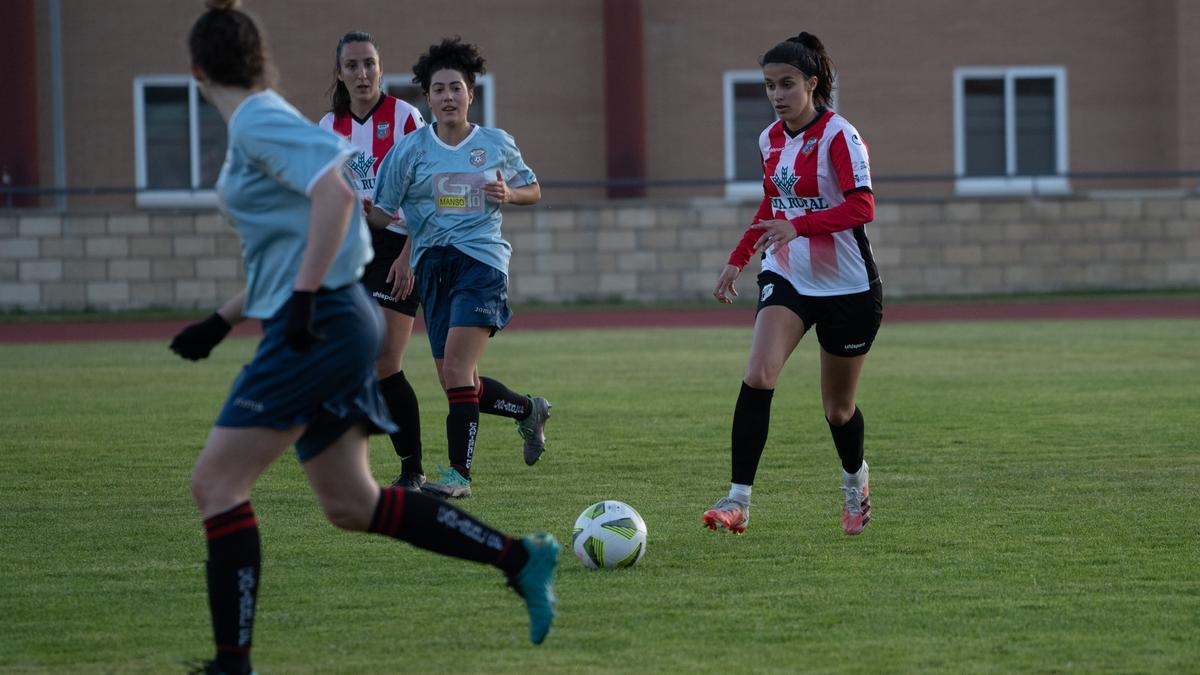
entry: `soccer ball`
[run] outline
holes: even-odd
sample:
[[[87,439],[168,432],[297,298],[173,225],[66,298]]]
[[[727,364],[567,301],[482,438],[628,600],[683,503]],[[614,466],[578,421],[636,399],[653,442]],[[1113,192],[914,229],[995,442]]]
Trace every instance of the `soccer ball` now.
[[[589,569],[630,567],[640,560],[645,552],[647,528],[639,514],[630,505],[614,500],[605,500],[587,507],[576,520],[573,531],[573,549],[580,562]]]

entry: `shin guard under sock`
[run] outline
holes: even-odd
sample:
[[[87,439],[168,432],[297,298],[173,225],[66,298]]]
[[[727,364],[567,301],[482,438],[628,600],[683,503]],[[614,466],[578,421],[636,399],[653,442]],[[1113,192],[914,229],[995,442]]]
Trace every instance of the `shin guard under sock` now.
[[[836,426],[827,420],[844,471],[854,475],[862,466],[864,455],[864,445],[865,427],[863,415],[857,406],[853,415],[843,426]]]
[[[512,578],[528,561],[528,552],[521,542],[491,527],[459,508],[445,501],[414,491],[397,488],[381,488],[379,500],[368,531],[402,540],[418,547],[444,555],[494,565]]]
[[[458,470],[464,477],[469,478],[479,421],[480,408],[478,394],[473,386],[447,389],[449,411],[446,421],[447,436],[449,448],[449,459],[452,467]]]
[[[732,475],[731,484],[753,485],[757,469],[768,435],[773,389],[756,389],[743,382],[735,408],[731,437]]]
[[[249,502],[245,502],[228,511],[204,520],[207,537],[208,557],[206,567],[209,603],[218,663],[229,673],[250,672],[250,656],[257,592],[261,568],[260,540],[255,515]]]

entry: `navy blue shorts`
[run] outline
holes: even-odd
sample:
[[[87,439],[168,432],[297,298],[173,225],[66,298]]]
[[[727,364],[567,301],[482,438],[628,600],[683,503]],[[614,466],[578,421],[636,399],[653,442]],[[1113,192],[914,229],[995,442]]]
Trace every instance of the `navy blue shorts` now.
[[[316,456],[356,424],[364,425],[369,432],[394,432],[398,429],[392,422],[379,389],[375,373],[375,362],[384,338],[384,325],[380,310],[361,284],[355,283],[336,290],[319,292],[315,297],[314,330],[324,337],[308,353],[300,353],[287,346],[284,339],[286,305],[275,316],[263,321],[263,337],[251,362],[242,368],[216,421],[218,427],[262,427],[280,430],[306,424],[306,430],[296,443],[297,455],[302,463]]]
[[[418,294],[415,289],[403,300],[391,296],[392,282],[386,281],[392,265],[401,252],[409,236],[385,229],[371,229],[374,257],[364,270],[362,282],[381,307],[412,317],[416,316],[418,301]]]
[[[472,258],[452,246],[430,248],[422,254],[416,270],[416,282],[421,294],[420,301],[433,357],[443,359],[449,328],[470,326],[491,327],[491,335],[507,326],[513,314],[507,305],[507,275],[495,268]]]
[[[882,284],[876,280],[867,291],[837,296],[802,296],[787,279],[771,271],[764,271],[757,276],[760,289],[757,310],[776,305],[787,307],[801,318],[806,332],[815,325],[818,341],[825,351],[835,356],[852,357],[868,354],[881,325],[883,306]]]

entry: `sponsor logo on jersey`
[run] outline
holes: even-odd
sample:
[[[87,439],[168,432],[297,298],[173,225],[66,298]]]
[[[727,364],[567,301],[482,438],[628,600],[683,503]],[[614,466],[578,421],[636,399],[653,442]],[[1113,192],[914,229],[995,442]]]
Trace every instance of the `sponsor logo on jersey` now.
[[[809,137],[801,147],[801,153],[806,155],[809,154],[816,145],[818,140],[816,137]]]
[[[774,283],[767,283],[762,289],[760,297],[760,301],[765,301],[772,295],[774,288]]]
[[[439,213],[478,213],[484,211],[484,195],[482,189],[487,180],[482,173],[440,173],[433,176],[433,189],[436,206]]]
[[[862,146],[863,144],[861,140],[857,134],[852,134],[851,136],[851,140],[854,144]]]
[[[782,211],[796,209],[804,209],[808,211],[815,211],[828,209],[830,207],[826,199],[822,197],[776,197],[771,199],[771,204],[773,209]]]
[[[856,184],[868,183],[870,179],[870,171],[869,162],[862,160],[852,162],[853,177]]]
[[[795,184],[798,180],[799,176],[793,173],[790,168],[786,166],[782,166],[777,174],[772,176],[772,181],[781,193],[790,193]]]
[[[481,148],[471,149],[469,156],[469,161],[472,166],[481,167],[486,161],[486,150]]]
[[[387,122],[378,123],[376,127],[376,137],[380,139],[386,139],[390,132],[391,123]]]
[[[360,178],[366,179],[370,177],[374,166],[374,159],[365,153],[360,151],[356,157],[347,161],[347,166]]]

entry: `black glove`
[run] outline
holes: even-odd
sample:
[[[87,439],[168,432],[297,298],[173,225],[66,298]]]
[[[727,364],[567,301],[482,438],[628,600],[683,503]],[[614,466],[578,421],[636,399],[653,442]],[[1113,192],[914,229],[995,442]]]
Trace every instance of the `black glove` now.
[[[316,342],[323,340],[324,336],[316,333],[312,324],[315,302],[315,293],[311,291],[304,291],[294,290],[288,302],[285,329],[285,340],[289,347],[298,352],[308,352]]]
[[[186,359],[194,361],[208,357],[213,348],[226,337],[232,327],[222,316],[215,312],[202,321],[188,325],[178,334],[174,337],[169,346],[171,350]]]

